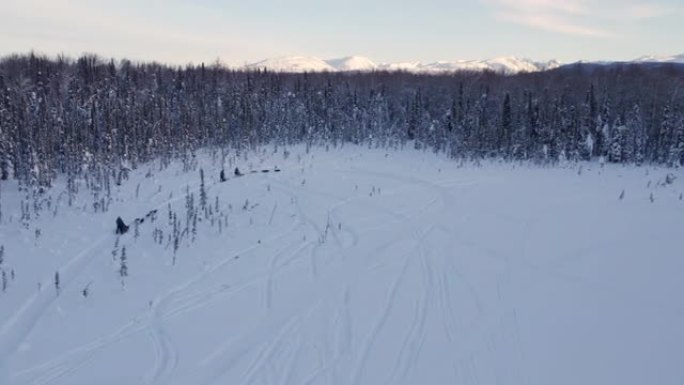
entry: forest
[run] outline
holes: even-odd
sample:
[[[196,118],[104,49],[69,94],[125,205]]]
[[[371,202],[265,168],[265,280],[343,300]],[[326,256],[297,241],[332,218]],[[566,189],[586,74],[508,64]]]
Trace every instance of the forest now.
[[[505,76],[490,72],[460,72],[440,75],[388,72],[310,73],[298,74],[228,69],[218,63],[182,66],[110,60],[87,54],[77,59],[60,56],[53,58],[31,53],[0,58],[0,180],[17,179],[24,186],[49,187],[58,175],[65,175],[69,184],[88,175],[106,185],[120,177],[122,171],[151,160],[191,159],[201,148],[219,148],[224,151],[243,151],[263,144],[284,145],[299,143],[334,146],[350,143],[387,148],[407,146],[434,151],[458,159],[481,159],[526,160],[543,163],[589,160],[631,164],[655,163],[678,168],[684,161],[684,68],[673,65],[614,64],[610,65],[573,64],[549,71]]]

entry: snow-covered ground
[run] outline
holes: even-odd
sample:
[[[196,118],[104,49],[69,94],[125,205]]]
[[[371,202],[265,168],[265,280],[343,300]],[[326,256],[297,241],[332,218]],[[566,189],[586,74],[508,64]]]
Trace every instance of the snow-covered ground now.
[[[448,160],[436,155],[412,150],[390,151],[354,147],[306,152],[303,148],[269,149],[224,160],[230,180],[218,183],[221,160],[199,155],[198,168],[184,173],[180,162],[162,170],[157,163],[139,167],[120,187],[115,185],[109,212],[94,212],[92,195],[84,186],[73,208],[59,185],[46,193],[40,214],[25,226],[20,219],[22,195],[11,182],[2,182],[0,236],[7,279],[7,290],[0,294],[0,384],[482,384],[682,384],[684,380],[684,200],[684,172],[657,168],[572,164],[549,167],[494,162],[478,165]],[[198,216],[196,236],[186,218],[189,193],[194,207],[200,206],[200,166],[206,175],[207,209]],[[131,225],[129,232],[117,238],[113,221],[119,215]],[[174,254],[172,210],[183,235]],[[281,172],[253,173],[233,178],[235,165],[243,171],[280,168]],[[142,216],[157,208],[156,219],[148,218],[134,232],[133,218]],[[120,277],[122,248],[126,250],[128,277]],[[55,287],[55,272],[60,275],[59,295]]]

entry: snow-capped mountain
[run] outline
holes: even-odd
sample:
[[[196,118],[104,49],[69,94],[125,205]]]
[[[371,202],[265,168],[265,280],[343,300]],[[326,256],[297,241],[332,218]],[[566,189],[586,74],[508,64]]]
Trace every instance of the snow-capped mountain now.
[[[333,67],[336,71],[368,71],[377,70],[379,66],[374,62],[367,57],[359,56],[344,57],[346,58],[334,59],[326,60],[326,63]]]
[[[266,69],[277,72],[313,72],[336,71],[336,69],[320,58],[308,56],[289,56],[287,57],[271,58],[244,66],[249,69]]]
[[[249,69],[266,69],[279,72],[344,72],[384,70],[391,71],[404,71],[418,73],[430,73],[434,74],[461,71],[492,71],[504,74],[511,74],[542,71],[554,69],[563,65],[555,60],[543,62],[512,56],[508,56],[482,60],[470,60],[440,61],[425,63],[416,61],[381,63],[377,63],[366,57],[360,56],[353,56],[326,60],[311,56],[290,56],[263,60],[243,67]],[[644,56],[634,59],[631,63],[684,63],[684,54],[669,56]],[[593,61],[585,62],[581,61],[577,63],[607,65],[625,62],[605,61]]]
[[[322,72],[387,70],[392,71],[404,71],[420,73],[442,73],[466,70],[471,71],[481,71],[490,70],[500,73],[511,74],[523,72],[536,72],[559,67],[560,63],[554,60],[546,62],[537,62],[526,58],[510,57],[503,57],[486,60],[475,60],[441,61],[429,63],[415,62],[377,63],[366,57],[356,56],[325,60],[316,57],[306,56],[290,56],[263,60],[246,66],[249,69],[266,69],[279,72]]]
[[[499,73],[510,74],[525,72],[534,72],[557,68],[561,64],[555,60],[547,62],[536,62],[529,59],[513,57],[501,57],[499,58],[484,60],[479,60],[441,61],[425,64],[418,62],[393,63],[381,65],[381,69],[394,70],[402,70],[414,72],[434,73],[438,73],[460,71],[483,71],[487,70]]]
[[[648,62],[671,63],[684,63],[684,53],[680,54],[671,56],[659,56],[649,55],[640,57],[634,60],[634,62]]]

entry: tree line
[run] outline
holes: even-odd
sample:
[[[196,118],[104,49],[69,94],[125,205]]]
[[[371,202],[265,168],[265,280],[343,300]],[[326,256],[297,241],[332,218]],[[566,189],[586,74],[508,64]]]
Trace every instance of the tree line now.
[[[88,54],[74,60],[63,56],[52,58],[31,53],[0,58],[0,180],[14,178],[29,186],[50,186],[57,175],[66,175],[69,181],[89,175],[107,183],[120,177],[121,170],[154,159],[186,159],[203,147],[242,150],[265,144],[327,144],[356,143],[388,148],[409,145],[445,153],[454,158],[495,158],[549,162],[598,159],[619,163],[653,163],[675,166],[684,164],[684,68],[674,65],[619,64],[604,66],[576,64],[549,71],[505,76],[490,72],[462,72],[434,75],[399,72],[317,73],[296,74],[228,69],[218,64],[179,67],[153,63],[107,60]]]

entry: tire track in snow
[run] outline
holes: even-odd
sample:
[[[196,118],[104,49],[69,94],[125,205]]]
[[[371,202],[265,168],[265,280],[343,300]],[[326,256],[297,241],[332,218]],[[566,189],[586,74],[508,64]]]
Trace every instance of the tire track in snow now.
[[[412,251],[405,256],[402,268],[393,282],[386,296],[383,307],[370,332],[364,340],[365,341],[361,347],[360,352],[352,370],[350,377],[350,384],[354,385],[359,384],[361,377],[364,373],[370,351],[375,343],[376,338],[385,325],[395,304],[398,290],[402,282],[405,277],[412,258]],[[416,244],[416,248],[420,248],[420,243],[427,232],[419,237],[413,237]],[[419,314],[418,319],[422,316]],[[420,313],[424,310],[419,310]],[[421,326],[416,329],[421,329]]]
[[[339,321],[340,323],[340,335],[336,345],[336,349],[337,357],[341,357],[345,353],[351,351],[351,341],[353,341],[353,333],[351,321],[350,302],[350,290],[348,286],[344,289]]]
[[[450,292],[448,276],[449,272],[445,270],[437,279],[438,285],[438,299],[440,303],[440,310],[442,322],[447,337],[452,345],[456,340],[456,331],[454,330],[454,326],[457,322],[457,316],[456,316],[452,305],[453,301]]]
[[[295,364],[297,360],[301,355],[303,348],[303,343],[300,337],[298,337],[295,343],[296,347],[294,349],[294,353],[290,354],[284,366],[284,370],[279,382],[281,384],[294,384],[293,376],[295,372]]]
[[[310,258],[311,276],[315,279],[318,275],[318,257],[317,252],[322,245],[327,242],[327,234],[329,230],[333,236],[335,243],[339,250],[347,249],[356,245],[358,241],[356,235],[352,233],[352,244],[347,246],[344,245],[336,234],[333,226],[329,223],[331,214],[333,212],[339,208],[351,202],[351,198],[341,199],[336,203],[330,206],[327,211],[328,215],[326,229],[322,230],[320,226],[311,217],[306,214],[299,201],[299,197],[296,194],[296,189],[292,186],[283,182],[275,182],[276,188],[282,191],[289,196],[294,205],[298,215],[304,223],[308,224],[311,229],[316,233],[319,242],[311,244]],[[313,195],[311,192],[303,191],[308,194]],[[335,196],[334,199],[340,199]]]
[[[51,295],[47,289],[36,293],[27,299],[19,309],[0,329],[0,357],[5,357],[7,361],[31,332],[37,323],[43,316],[49,307],[56,301],[57,297]],[[96,251],[102,248],[107,240],[111,239],[114,235],[104,235],[82,250],[59,269],[62,292],[66,290],[98,255]],[[179,197],[166,199],[152,208],[158,210],[169,204],[185,199],[182,193]],[[42,286],[49,287],[52,280],[48,278],[47,283],[43,282]],[[4,363],[0,363],[0,372],[2,372]],[[42,383],[48,383],[57,378],[56,377]],[[200,187],[196,187],[191,191],[198,191]],[[77,347],[72,351],[78,351]],[[65,373],[69,371],[65,369]]]
[[[441,305],[442,318],[447,335],[452,343],[456,342],[456,336],[460,335],[453,326],[460,323],[461,326],[470,327],[478,320],[482,320],[485,316],[485,308],[483,304],[483,300],[477,291],[476,286],[463,270],[453,259],[448,257],[448,253],[444,253],[443,264],[443,271],[437,279],[439,284],[439,290],[438,295]],[[475,319],[470,322],[466,322],[466,318],[458,316],[459,312],[454,306],[453,293],[457,288],[452,287],[452,276],[455,278],[459,285],[458,289],[471,299],[476,312],[474,313]],[[461,237],[453,238],[454,232],[445,229],[443,225],[437,225],[438,229],[448,236],[450,236],[450,246],[446,249],[453,249],[453,245],[457,239]]]
[[[294,203],[298,206],[299,213],[303,220],[310,224],[316,232],[320,236],[323,232],[312,219],[308,218],[299,204],[298,200],[295,199]],[[376,206],[370,206],[375,209],[388,212],[399,221],[404,221],[408,218],[406,216],[392,211],[386,210]],[[348,203],[351,199],[346,199],[346,201],[340,200],[337,205],[334,205],[329,208],[329,213],[334,211],[337,207],[334,206],[341,206]],[[329,362],[320,371],[326,371],[326,367],[333,365]],[[427,311],[427,305],[423,305],[424,310],[425,315]],[[393,242],[388,242],[384,247],[389,247]],[[336,242],[338,246],[343,246],[339,240]],[[427,303],[428,297],[426,294],[424,303]],[[428,206],[434,203],[434,200],[428,204]],[[398,233],[397,237],[401,237],[402,235]],[[341,199],[337,197],[333,197],[333,199]],[[425,329],[422,325],[419,329]],[[416,210],[419,213],[423,210]],[[305,193],[310,193],[309,191],[305,191]],[[348,293],[346,299],[348,302]],[[388,308],[387,314],[389,314],[389,310]],[[408,262],[408,256],[406,262]],[[397,288],[399,285],[397,282]],[[422,323],[424,326],[424,321]]]
[[[422,235],[415,234],[421,267],[422,276],[423,282],[421,295],[415,306],[413,321],[404,339],[402,346],[399,351],[397,361],[390,374],[386,383],[392,385],[400,383],[404,381],[410,371],[416,364],[420,349],[424,342],[425,328],[425,324],[433,293],[434,281],[432,267],[424,248],[424,241],[434,227],[430,226]]]
[[[449,278],[450,274],[449,268],[452,266],[450,262],[450,254],[445,252],[442,256],[442,272],[436,275],[437,291],[437,299],[439,302],[440,318],[448,340],[453,345],[456,340],[457,333],[454,329],[454,325],[456,325],[458,317],[457,317],[453,307],[453,300],[451,295],[450,282]],[[444,250],[453,250],[453,238],[450,237],[448,245]],[[446,236],[450,236],[451,234],[445,231]]]
[[[301,192],[308,195],[319,196],[324,198],[337,199],[341,200],[339,205],[332,205],[331,216],[338,209],[344,205],[355,205],[387,215],[395,220],[402,229],[401,233],[397,231],[395,236],[366,254],[378,255],[382,251],[394,244],[396,240],[404,236],[403,231],[415,231],[415,226],[411,223],[413,219],[422,213],[428,208],[440,200],[438,199],[432,199],[423,205],[414,210],[412,213],[406,214],[391,210],[362,201],[355,200],[356,197],[342,198],[323,192],[306,190]],[[306,216],[296,200],[299,211],[302,216],[306,218],[307,223],[311,223],[315,231],[321,236],[323,233],[313,220]],[[352,227],[350,231],[353,237],[352,245],[341,247],[344,250],[357,246],[359,238],[357,232]],[[293,194],[294,188],[284,187],[283,189]],[[365,233],[374,228],[364,228]],[[386,226],[378,226],[379,229]]]
[[[203,296],[200,304],[194,303],[196,304],[188,303],[189,299],[186,301],[182,301],[184,305],[182,308],[177,307],[179,304],[178,298],[174,298],[174,300],[169,302],[166,307],[167,312],[164,313],[164,319],[178,315],[196,308],[196,306],[203,306],[217,298],[227,294],[236,292],[236,290],[219,290],[202,294]],[[401,222],[406,220],[407,216],[401,213],[393,212],[371,204],[366,204],[366,206],[375,209],[376,212],[386,211],[392,214],[394,218]],[[333,228],[334,243],[339,247],[345,248],[346,244],[337,237],[335,237],[336,234]],[[311,224],[320,236],[321,233],[321,229],[316,227],[317,225],[315,221],[311,220],[310,224]],[[333,213],[338,208],[330,206],[329,211]],[[140,328],[140,330],[150,330],[150,326],[148,324],[147,328]],[[338,200],[337,205],[342,206],[343,202]],[[278,265],[278,261],[275,261],[273,266]],[[348,291],[346,296],[346,300],[348,303]],[[398,233],[397,237],[401,237],[403,235]],[[255,280],[263,279],[263,276]],[[351,321],[347,324],[351,327]],[[347,306],[347,313],[349,312],[348,305]],[[309,191],[304,191],[304,193],[309,193]],[[334,365],[334,363],[329,363],[329,365]],[[389,241],[388,246],[392,243]],[[185,293],[186,289],[181,292]],[[417,213],[421,213],[419,209]],[[400,233],[404,233],[403,229]],[[357,245],[355,241],[353,245]],[[311,257],[313,261],[315,258]],[[334,199],[340,199],[339,197]],[[178,198],[182,199],[183,197]]]
[[[41,385],[48,384],[73,372],[74,372],[89,363],[93,357],[84,356],[83,358],[74,364],[69,366],[62,366],[54,367],[49,370],[38,377],[32,380],[29,384],[34,385]]]
[[[0,375],[7,372],[5,366],[10,357],[14,355],[21,344],[31,332],[50,306],[56,302],[56,296],[51,296],[48,289],[36,293],[26,299],[22,305],[0,328],[0,357],[4,357],[3,362],[0,362]],[[82,250],[59,269],[62,293],[71,285],[95,258],[99,254],[95,251],[99,249],[113,236],[107,235],[101,237]],[[186,199],[182,193],[185,189],[178,189],[178,196],[167,199],[153,206],[152,210],[159,210],[170,204]],[[49,279],[41,283],[43,287],[48,287],[53,280]],[[59,359],[48,361],[53,364],[57,361],[64,362],[65,358],[61,355]],[[56,366],[52,366],[52,371],[62,373],[70,370],[57,370]],[[189,191],[195,192],[199,191],[201,187],[197,186]],[[30,369],[19,372],[28,373],[34,369]],[[207,186],[219,185],[219,181]],[[78,353],[80,347],[71,350]],[[95,349],[102,348],[97,344]],[[55,378],[46,381],[50,383]],[[14,374],[15,378],[20,374]]]
[[[69,367],[79,366],[85,357],[92,357],[94,353],[103,349],[112,344],[145,330],[149,330],[154,320],[147,311],[113,333],[89,343],[76,347],[54,359],[25,370],[15,374],[15,376],[21,376],[40,371],[38,378],[47,378],[36,382],[31,382],[32,385],[47,384],[64,375],[57,376],[43,375],[52,372],[66,373],[72,371]],[[157,298],[153,303],[158,305],[165,300],[165,305],[174,303],[182,293],[196,283],[201,281],[209,274],[216,272],[234,262],[234,258],[230,257],[216,263],[197,274],[182,284],[173,288],[165,295]],[[196,301],[182,302],[185,304],[159,313],[160,321],[176,316],[208,302],[215,296],[210,294],[204,301]],[[296,220],[289,229],[272,237],[261,244],[250,246],[235,253],[241,255],[250,252],[268,243],[275,242],[289,235],[296,225]],[[213,292],[218,295],[226,291],[225,287]],[[81,254],[100,246],[102,244],[95,244]],[[201,296],[207,293],[200,293]]]
[[[299,329],[301,321],[308,316],[309,312],[285,316],[280,315],[272,317],[265,317],[255,329],[250,332],[242,334],[224,346],[220,352],[214,352],[210,361],[205,363],[202,372],[191,373],[191,379],[187,383],[207,385],[216,384],[224,384],[221,380],[224,375],[238,364],[241,359],[248,355],[254,348],[259,347],[254,357],[247,363],[247,369],[241,374],[239,384],[249,384],[254,381],[257,375],[265,369],[279,349],[288,338],[298,337],[301,332]],[[299,354],[296,350],[293,354]]]
[[[166,379],[173,372],[176,367],[178,359],[177,351],[173,342],[163,327],[162,310],[165,302],[154,303],[152,309],[152,317],[149,327],[149,332],[153,345],[155,353],[155,361],[151,369],[144,378],[144,384],[155,384]]]
[[[255,359],[249,364],[247,369],[243,376],[244,380],[242,384],[248,385],[252,383],[257,375],[262,371],[277,353],[287,339],[291,338],[302,318],[295,316],[288,323],[284,325],[275,337],[264,344],[256,355]]]
[[[388,384],[394,384],[402,381],[415,363],[419,349],[419,345],[423,342],[424,324],[431,298],[434,294],[435,281],[437,282],[439,299],[445,331],[449,339],[453,343],[456,333],[453,329],[455,319],[446,272],[442,276],[435,279],[428,258],[425,254],[423,244],[419,245],[424,273],[424,282],[428,287],[416,306],[416,315],[402,346],[397,363],[387,381]],[[354,168],[350,171],[339,169],[335,171],[346,173],[357,173],[394,180],[405,183],[424,186],[437,193],[441,204],[440,214],[432,218],[433,223],[447,234],[453,236],[452,232],[441,224],[444,220],[441,215],[446,212],[445,208],[448,202],[454,202],[452,195],[447,191],[446,186],[439,185],[413,177],[398,176],[387,173],[375,172]],[[481,315],[482,311],[479,298],[472,287],[469,288]],[[469,186],[476,182],[470,180],[465,183],[451,184],[457,186]],[[419,212],[423,211],[427,208],[422,208]]]
[[[34,373],[38,373],[33,379],[27,382],[29,385],[41,385],[48,384],[79,368],[84,365],[90,360],[94,358],[93,352],[123,339],[132,334],[145,330],[146,326],[141,319],[137,318],[126,324],[110,335],[73,349],[60,357],[31,368],[15,373],[15,377],[26,376],[30,376]]]
[[[408,268],[411,256],[407,255],[402,270],[391,288],[384,308],[373,327],[364,345],[360,348],[361,352],[353,368],[350,379],[352,384],[358,384],[365,369],[367,357],[378,334],[382,330],[394,303],[394,299],[401,280]],[[416,317],[402,349],[401,359],[404,370],[396,369],[395,373],[403,373],[393,375],[394,378],[407,372],[415,361],[415,357],[420,348],[412,349],[408,346],[422,345],[425,321],[430,300],[430,294],[425,291],[416,307]],[[404,226],[406,226],[414,232],[414,237],[417,241],[419,250],[423,255],[424,272],[430,269],[421,244],[423,238],[431,231],[432,227],[419,237],[415,235],[415,226],[410,224],[413,215],[409,216],[374,205],[370,205],[365,202],[358,202],[364,206],[370,206],[371,209],[388,214]],[[420,214],[428,207],[438,201],[445,205],[445,192],[437,186],[427,184],[430,188],[438,191],[440,199],[431,200],[427,205],[416,210],[416,214]],[[401,231],[395,237],[376,248],[371,254],[376,254],[395,243],[396,238],[402,237]],[[434,286],[432,272],[424,274],[424,285],[430,288]],[[403,182],[408,182],[403,178],[399,178],[389,175],[382,175],[392,179],[397,179]],[[317,193],[327,197],[331,194]],[[418,180],[410,180],[414,184]],[[319,372],[327,369],[323,367]],[[314,377],[308,380],[313,381]],[[347,171],[337,170],[341,172]]]
[[[180,300],[175,301],[176,305],[172,307],[162,315],[164,320],[171,319],[194,310],[208,305],[225,297],[234,295],[240,293],[245,289],[257,285],[264,284],[268,278],[268,274],[264,274],[255,277],[249,280],[233,286],[225,284],[209,290],[204,290],[192,295],[187,296]],[[276,278],[286,265],[286,262],[277,266],[273,274],[273,278]]]
[[[205,305],[219,294],[226,292],[226,290],[213,291],[207,295],[205,291],[198,294],[203,300],[197,300],[197,295],[190,296],[190,301],[180,299],[181,304],[166,310],[168,306],[179,299],[179,295],[195,284],[205,279],[208,275],[218,271],[229,263],[234,262],[233,258],[228,258],[206,269],[192,279],[170,291],[164,296],[154,301],[152,309],[152,318],[149,326],[151,330],[152,341],[156,352],[154,366],[145,378],[145,384],[156,384],[168,377],[173,371],[177,364],[177,353],[173,343],[163,327],[164,320],[191,310],[197,307]],[[265,242],[270,243],[286,236],[287,232]],[[248,247],[249,252],[262,245]],[[244,254],[244,251],[237,254]]]
[[[23,343],[50,306],[57,300],[58,296],[46,289],[35,293],[27,299],[19,309],[5,322],[0,330],[0,357],[3,357],[3,361],[0,365],[0,372],[5,364],[16,352],[19,346]],[[59,269],[62,291],[65,291],[94,258],[97,254],[96,252],[112,235],[107,235],[98,239],[80,252]],[[51,280],[47,280],[47,283],[43,282],[44,287],[49,288]]]
[[[290,257],[282,264],[278,265],[279,257],[285,254],[285,251],[281,252],[275,253],[268,259],[267,264],[268,273],[265,279],[265,285],[262,296],[263,298],[262,302],[266,310],[270,310],[272,301],[273,284],[274,278],[278,271],[292,259],[301,253],[306,249],[314,246],[309,240],[298,245],[297,249],[290,253]]]
[[[326,345],[326,353],[332,353],[332,360],[320,354],[322,363],[316,367],[314,371],[304,378],[303,384],[312,384],[318,377],[326,375],[324,384],[338,384],[343,383],[336,370],[338,362],[343,358],[345,354],[352,354],[352,348],[351,343],[353,336],[351,325],[351,316],[349,308],[350,297],[349,296],[349,286],[346,286],[343,290],[341,303],[338,307],[330,328],[335,334],[331,337],[332,341],[332,347]]]
[[[413,228],[409,223],[411,217],[373,205],[366,203],[362,206],[367,206],[372,209],[389,215],[394,218],[405,227],[409,230]],[[349,198],[342,198],[323,193],[313,192],[307,190],[302,193],[316,195],[326,198],[339,200],[337,204],[331,205],[328,212],[333,213],[338,208],[344,205],[358,203]],[[399,278],[388,295],[391,300],[387,301],[387,305],[384,315],[380,317],[374,329],[373,335],[377,335],[390,311],[390,308],[394,301],[393,297],[399,285]],[[308,218],[295,196],[293,201],[297,206],[299,214],[316,232],[320,236],[323,232],[312,219]],[[367,254],[376,254],[395,243],[396,239],[404,236],[402,231],[390,240],[384,243]],[[356,365],[357,377],[363,370],[362,366],[365,365],[365,359],[360,359]],[[326,362],[316,373],[322,373],[330,369],[333,364],[332,362]],[[294,195],[294,189],[289,186],[280,184],[279,188]],[[373,342],[369,342],[366,347],[361,349],[367,355]],[[410,255],[405,260],[403,271],[405,272],[410,260]],[[348,293],[344,296],[347,308],[346,312],[349,313],[348,306],[349,296]],[[432,200],[425,206],[428,207],[438,200]],[[349,320],[346,325],[351,329],[351,323]],[[421,213],[423,209],[416,210],[417,215]],[[372,341],[375,337],[373,336],[368,340]],[[356,240],[352,245],[352,247],[357,244]],[[316,375],[308,381],[313,381]],[[337,246],[342,246],[340,241]],[[351,335],[351,330],[349,330],[349,335]],[[400,277],[404,276],[403,272]],[[348,314],[346,318],[350,318]]]

